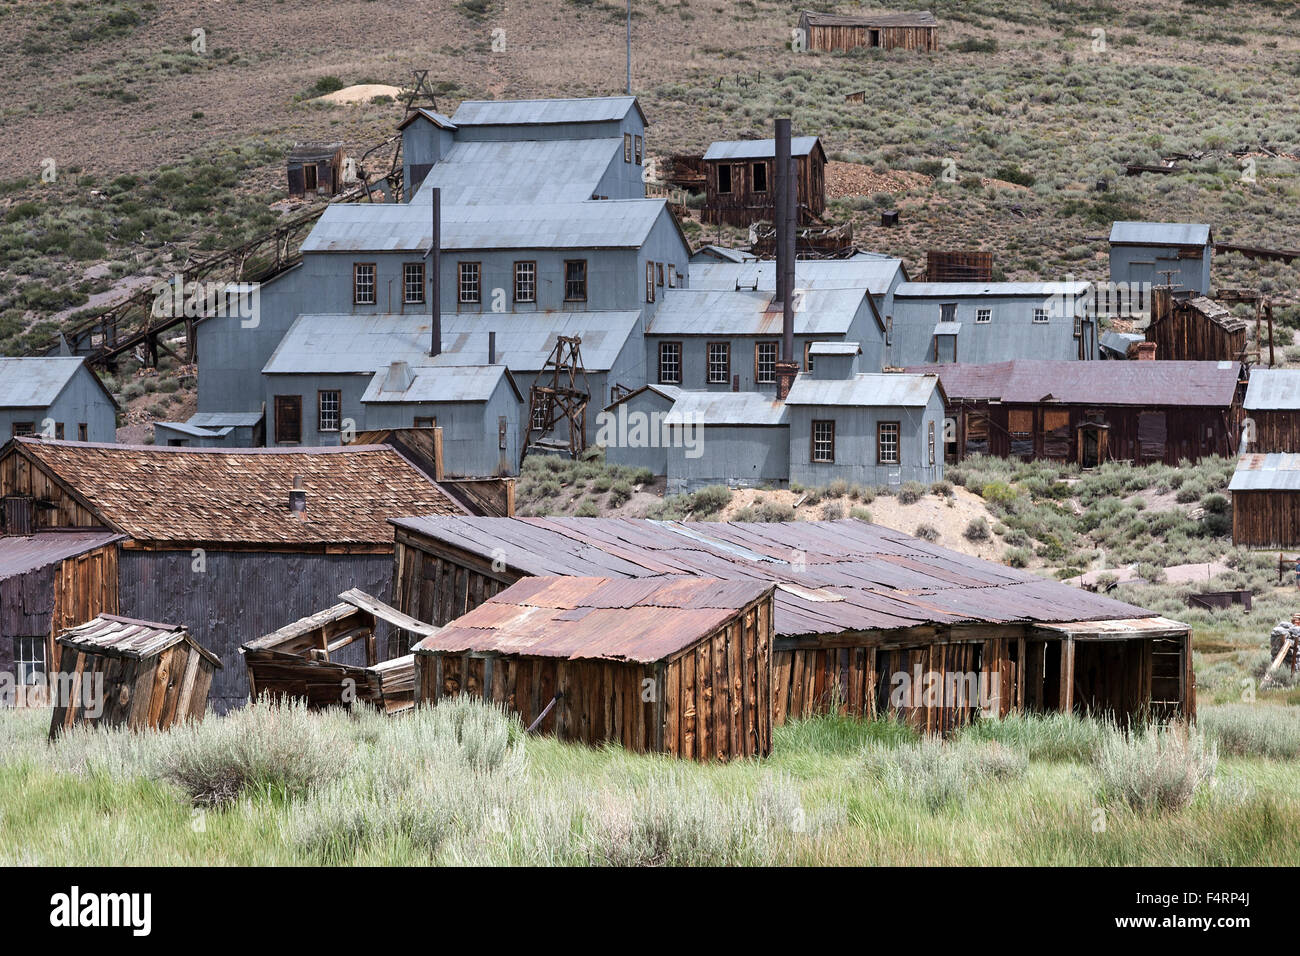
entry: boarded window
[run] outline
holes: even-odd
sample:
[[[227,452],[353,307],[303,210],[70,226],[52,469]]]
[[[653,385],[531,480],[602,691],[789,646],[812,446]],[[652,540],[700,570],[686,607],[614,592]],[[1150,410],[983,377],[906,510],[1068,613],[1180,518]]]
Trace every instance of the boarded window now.
[[[987,411],[970,411],[966,416],[965,423],[965,436],[964,455],[989,454],[989,423]]]
[[[1014,457],[1031,458],[1034,452],[1033,429],[1033,413],[1031,409],[1008,409],[1009,454]]]
[[[1044,457],[1063,460],[1070,458],[1071,431],[1069,411],[1059,409],[1048,409],[1043,411],[1043,431],[1042,440]]]
[[[1164,412],[1144,412],[1139,415],[1138,426],[1139,455],[1142,461],[1160,460],[1164,459],[1167,436],[1166,416]]]

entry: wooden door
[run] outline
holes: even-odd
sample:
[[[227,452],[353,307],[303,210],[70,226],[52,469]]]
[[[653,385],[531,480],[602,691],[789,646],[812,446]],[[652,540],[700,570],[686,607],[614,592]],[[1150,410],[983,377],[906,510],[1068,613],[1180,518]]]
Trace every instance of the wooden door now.
[[[274,397],[275,420],[275,443],[300,443],[302,438],[302,399],[300,395],[278,395]]]

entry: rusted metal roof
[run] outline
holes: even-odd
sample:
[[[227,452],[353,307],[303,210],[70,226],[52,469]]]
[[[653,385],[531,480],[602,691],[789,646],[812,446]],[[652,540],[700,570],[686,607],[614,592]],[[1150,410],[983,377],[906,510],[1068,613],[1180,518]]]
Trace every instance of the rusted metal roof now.
[[[393,519],[393,525],[492,561],[502,560],[516,573],[541,576],[560,575],[637,578],[688,575],[778,584],[774,602],[776,634],[792,636],[970,623],[1045,623],[1150,617],[1143,609],[1019,570],[970,557],[895,531],[853,519],[828,522],[754,523],[676,522],[607,518],[426,518]]]
[[[405,458],[388,446],[348,446],[344,448],[230,449],[115,445],[14,438],[6,452],[24,455],[53,475],[108,526],[140,542],[171,543],[198,542],[287,546],[350,545],[391,545],[392,535],[386,518],[423,513],[464,514],[464,510]],[[289,490],[300,475],[306,492],[306,510],[298,513],[288,507]]]
[[[10,536],[0,537],[0,581],[41,569],[117,541],[123,540],[124,536],[114,531],[99,530],[95,531],[57,531],[41,532],[28,536]]]
[[[773,585],[763,581],[681,577],[643,579],[541,576],[524,578],[415,645],[416,653],[468,651],[585,660],[612,660],[648,663],[662,660],[696,643],[753,603],[772,592]]]
[[[955,363],[909,367],[906,371],[938,374],[946,395],[953,400],[999,399],[1006,404],[1060,404],[1230,407],[1236,395],[1240,365],[1234,362],[1198,361],[1138,361],[1116,362],[1018,359],[990,364]]]
[[[187,641],[215,666],[221,669],[222,663],[217,656],[193,640],[184,626],[153,622],[106,614],[102,614],[89,621],[64,631],[57,639],[58,643],[88,654],[140,660],[153,657],[183,641]]]
[[[1300,454],[1289,453],[1244,454],[1239,459],[1229,486],[1230,492],[1263,491],[1300,491]]]

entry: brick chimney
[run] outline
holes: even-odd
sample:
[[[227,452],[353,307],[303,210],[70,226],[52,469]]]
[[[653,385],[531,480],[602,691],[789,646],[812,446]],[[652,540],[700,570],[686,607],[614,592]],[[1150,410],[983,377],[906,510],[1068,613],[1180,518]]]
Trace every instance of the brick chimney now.
[[[1136,349],[1136,358],[1140,361],[1154,361],[1156,357],[1157,344],[1152,342],[1142,342],[1137,344]]]

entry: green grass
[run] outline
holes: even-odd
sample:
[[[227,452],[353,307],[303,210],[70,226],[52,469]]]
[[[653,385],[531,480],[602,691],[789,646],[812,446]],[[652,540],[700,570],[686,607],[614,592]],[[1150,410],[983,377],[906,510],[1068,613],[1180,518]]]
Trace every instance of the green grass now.
[[[1016,718],[978,725],[950,741],[919,740],[913,730],[891,722],[828,717],[780,726],[771,758],[705,766],[524,736],[516,720],[490,707],[461,701],[400,718],[257,707],[164,734],[75,733],[47,746],[48,711],[0,711],[0,864],[131,865],[616,864],[1297,865],[1300,847],[1290,836],[1300,824],[1300,762],[1234,754],[1211,727],[1220,714],[1207,708],[1204,740],[1221,754],[1211,776],[1193,786],[1186,806],[1140,808],[1105,792],[1096,757],[1109,749],[1129,769],[1140,752],[1110,727],[1077,718]],[[203,786],[182,785],[196,765],[238,782],[235,797],[211,806]],[[287,767],[287,752],[307,754]]]

